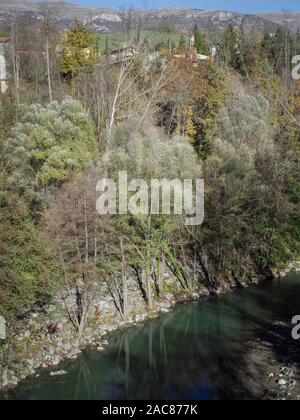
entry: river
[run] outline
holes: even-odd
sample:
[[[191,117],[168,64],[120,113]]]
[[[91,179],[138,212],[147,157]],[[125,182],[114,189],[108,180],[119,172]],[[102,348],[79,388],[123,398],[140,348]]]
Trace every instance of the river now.
[[[50,371],[41,371],[39,377],[26,379],[15,389],[8,394],[5,398],[30,400],[49,399],[88,399],[92,400],[115,399],[194,399],[201,400],[230,399],[235,398],[236,392],[243,393],[244,371],[247,343],[254,341],[270,329],[275,320],[290,321],[293,316],[300,313],[300,275],[292,274],[286,278],[274,281],[268,281],[257,287],[237,291],[230,294],[197,303],[180,304],[170,313],[120,332],[112,333],[108,338],[109,346],[102,352],[88,350],[82,353],[77,361],[63,363],[57,368],[67,371],[66,375],[58,377],[50,377]]]

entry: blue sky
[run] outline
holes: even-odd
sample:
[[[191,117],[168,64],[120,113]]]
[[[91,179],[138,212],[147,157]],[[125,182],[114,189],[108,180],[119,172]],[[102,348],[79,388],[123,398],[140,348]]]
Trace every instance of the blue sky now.
[[[98,7],[125,8],[123,7],[133,6],[141,8],[148,8],[152,9],[156,8],[173,7],[190,7],[208,10],[213,10],[217,9],[237,11],[245,13],[279,12],[283,9],[296,12],[300,12],[300,0],[243,0],[212,0],[208,1],[194,0],[70,0],[70,2],[91,6]]]

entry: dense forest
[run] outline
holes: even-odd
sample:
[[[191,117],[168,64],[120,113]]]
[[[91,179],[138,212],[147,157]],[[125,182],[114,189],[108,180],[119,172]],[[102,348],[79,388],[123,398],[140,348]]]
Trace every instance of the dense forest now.
[[[252,29],[238,30],[232,26],[222,32],[202,33],[196,26],[191,33],[182,33],[175,27],[165,25],[156,36],[148,37],[142,27],[130,21],[126,33],[118,35],[119,45],[114,52],[109,36],[95,35],[78,20],[67,33],[57,24],[55,8],[42,7],[43,18],[38,26],[32,27],[26,21],[10,22],[2,35],[10,39],[5,51],[9,76],[8,89],[0,94],[0,313],[7,321],[8,341],[33,307],[47,305],[62,290],[76,290],[77,298],[73,308],[67,307],[70,323],[80,336],[88,323],[88,309],[100,285],[112,294],[120,316],[125,322],[128,317],[128,277],[136,278],[149,311],[156,300],[163,299],[167,289],[164,283],[163,267],[169,267],[184,294],[204,288],[215,294],[223,288],[239,287],[267,277],[299,256],[300,225],[299,220],[300,180],[300,82],[292,78],[293,57],[300,54],[300,35],[283,27],[274,34],[259,33]],[[131,178],[150,180],[154,178],[185,179],[205,178],[205,221],[201,226],[185,227],[183,217],[160,215],[134,217],[130,215],[101,216],[96,213],[96,184],[102,177],[117,179],[120,170],[126,171]],[[209,56],[207,60],[196,62],[188,54],[191,36],[198,53]],[[135,53],[125,59],[120,50],[133,45]],[[4,362],[7,345],[0,350]]]

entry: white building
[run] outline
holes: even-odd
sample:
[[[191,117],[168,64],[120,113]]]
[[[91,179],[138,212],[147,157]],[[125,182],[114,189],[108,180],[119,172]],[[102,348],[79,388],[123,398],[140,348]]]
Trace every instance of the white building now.
[[[5,93],[7,91],[8,87],[7,81],[8,81],[7,69],[6,60],[6,55],[5,51],[9,42],[9,38],[0,38],[0,91],[1,93]]]

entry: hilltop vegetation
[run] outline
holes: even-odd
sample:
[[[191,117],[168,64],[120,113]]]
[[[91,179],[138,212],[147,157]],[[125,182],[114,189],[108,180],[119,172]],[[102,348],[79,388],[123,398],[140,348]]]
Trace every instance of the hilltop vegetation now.
[[[179,290],[188,294],[204,287],[214,294],[229,287],[245,285],[266,277],[299,254],[299,201],[300,197],[299,144],[300,125],[299,82],[291,79],[291,58],[300,51],[300,35],[279,30],[274,37],[253,31],[239,31],[231,27],[218,33],[201,33],[196,26],[193,31],[198,52],[209,54],[212,46],[217,48],[217,56],[204,62],[190,61],[186,33],[141,31],[100,37],[100,56],[95,36],[78,21],[62,42],[57,22],[49,11],[38,30],[26,25],[12,27],[12,47],[7,53],[8,65],[13,76],[7,93],[1,95],[0,145],[1,149],[0,244],[1,250],[0,311],[10,322],[9,329],[36,305],[42,306],[51,301],[59,290],[75,290],[77,298],[66,310],[75,331],[81,335],[88,321],[88,308],[99,285],[113,294],[120,317],[125,320],[129,317],[127,278],[132,277],[138,283],[146,306],[151,310],[155,300],[163,299],[167,291],[163,270],[170,270],[176,279]],[[101,216],[96,213],[96,183],[103,177],[117,179],[119,170],[128,171],[128,177],[148,180],[155,178],[205,178],[205,220],[203,226],[187,228],[181,216]],[[123,44],[134,44],[138,53],[111,65],[109,53]],[[175,57],[174,48],[182,54]]]
[[[178,30],[167,31],[162,27],[160,31],[150,31],[133,32],[130,37],[130,40],[135,43],[148,50],[153,50],[154,51],[160,48],[161,46],[170,45],[171,48],[174,48],[178,46],[180,41],[181,36],[181,32]],[[102,54],[110,53],[124,46],[124,33],[113,33],[111,34],[104,34],[98,35],[99,39],[100,50]],[[188,42],[188,35],[184,36],[186,43]]]

